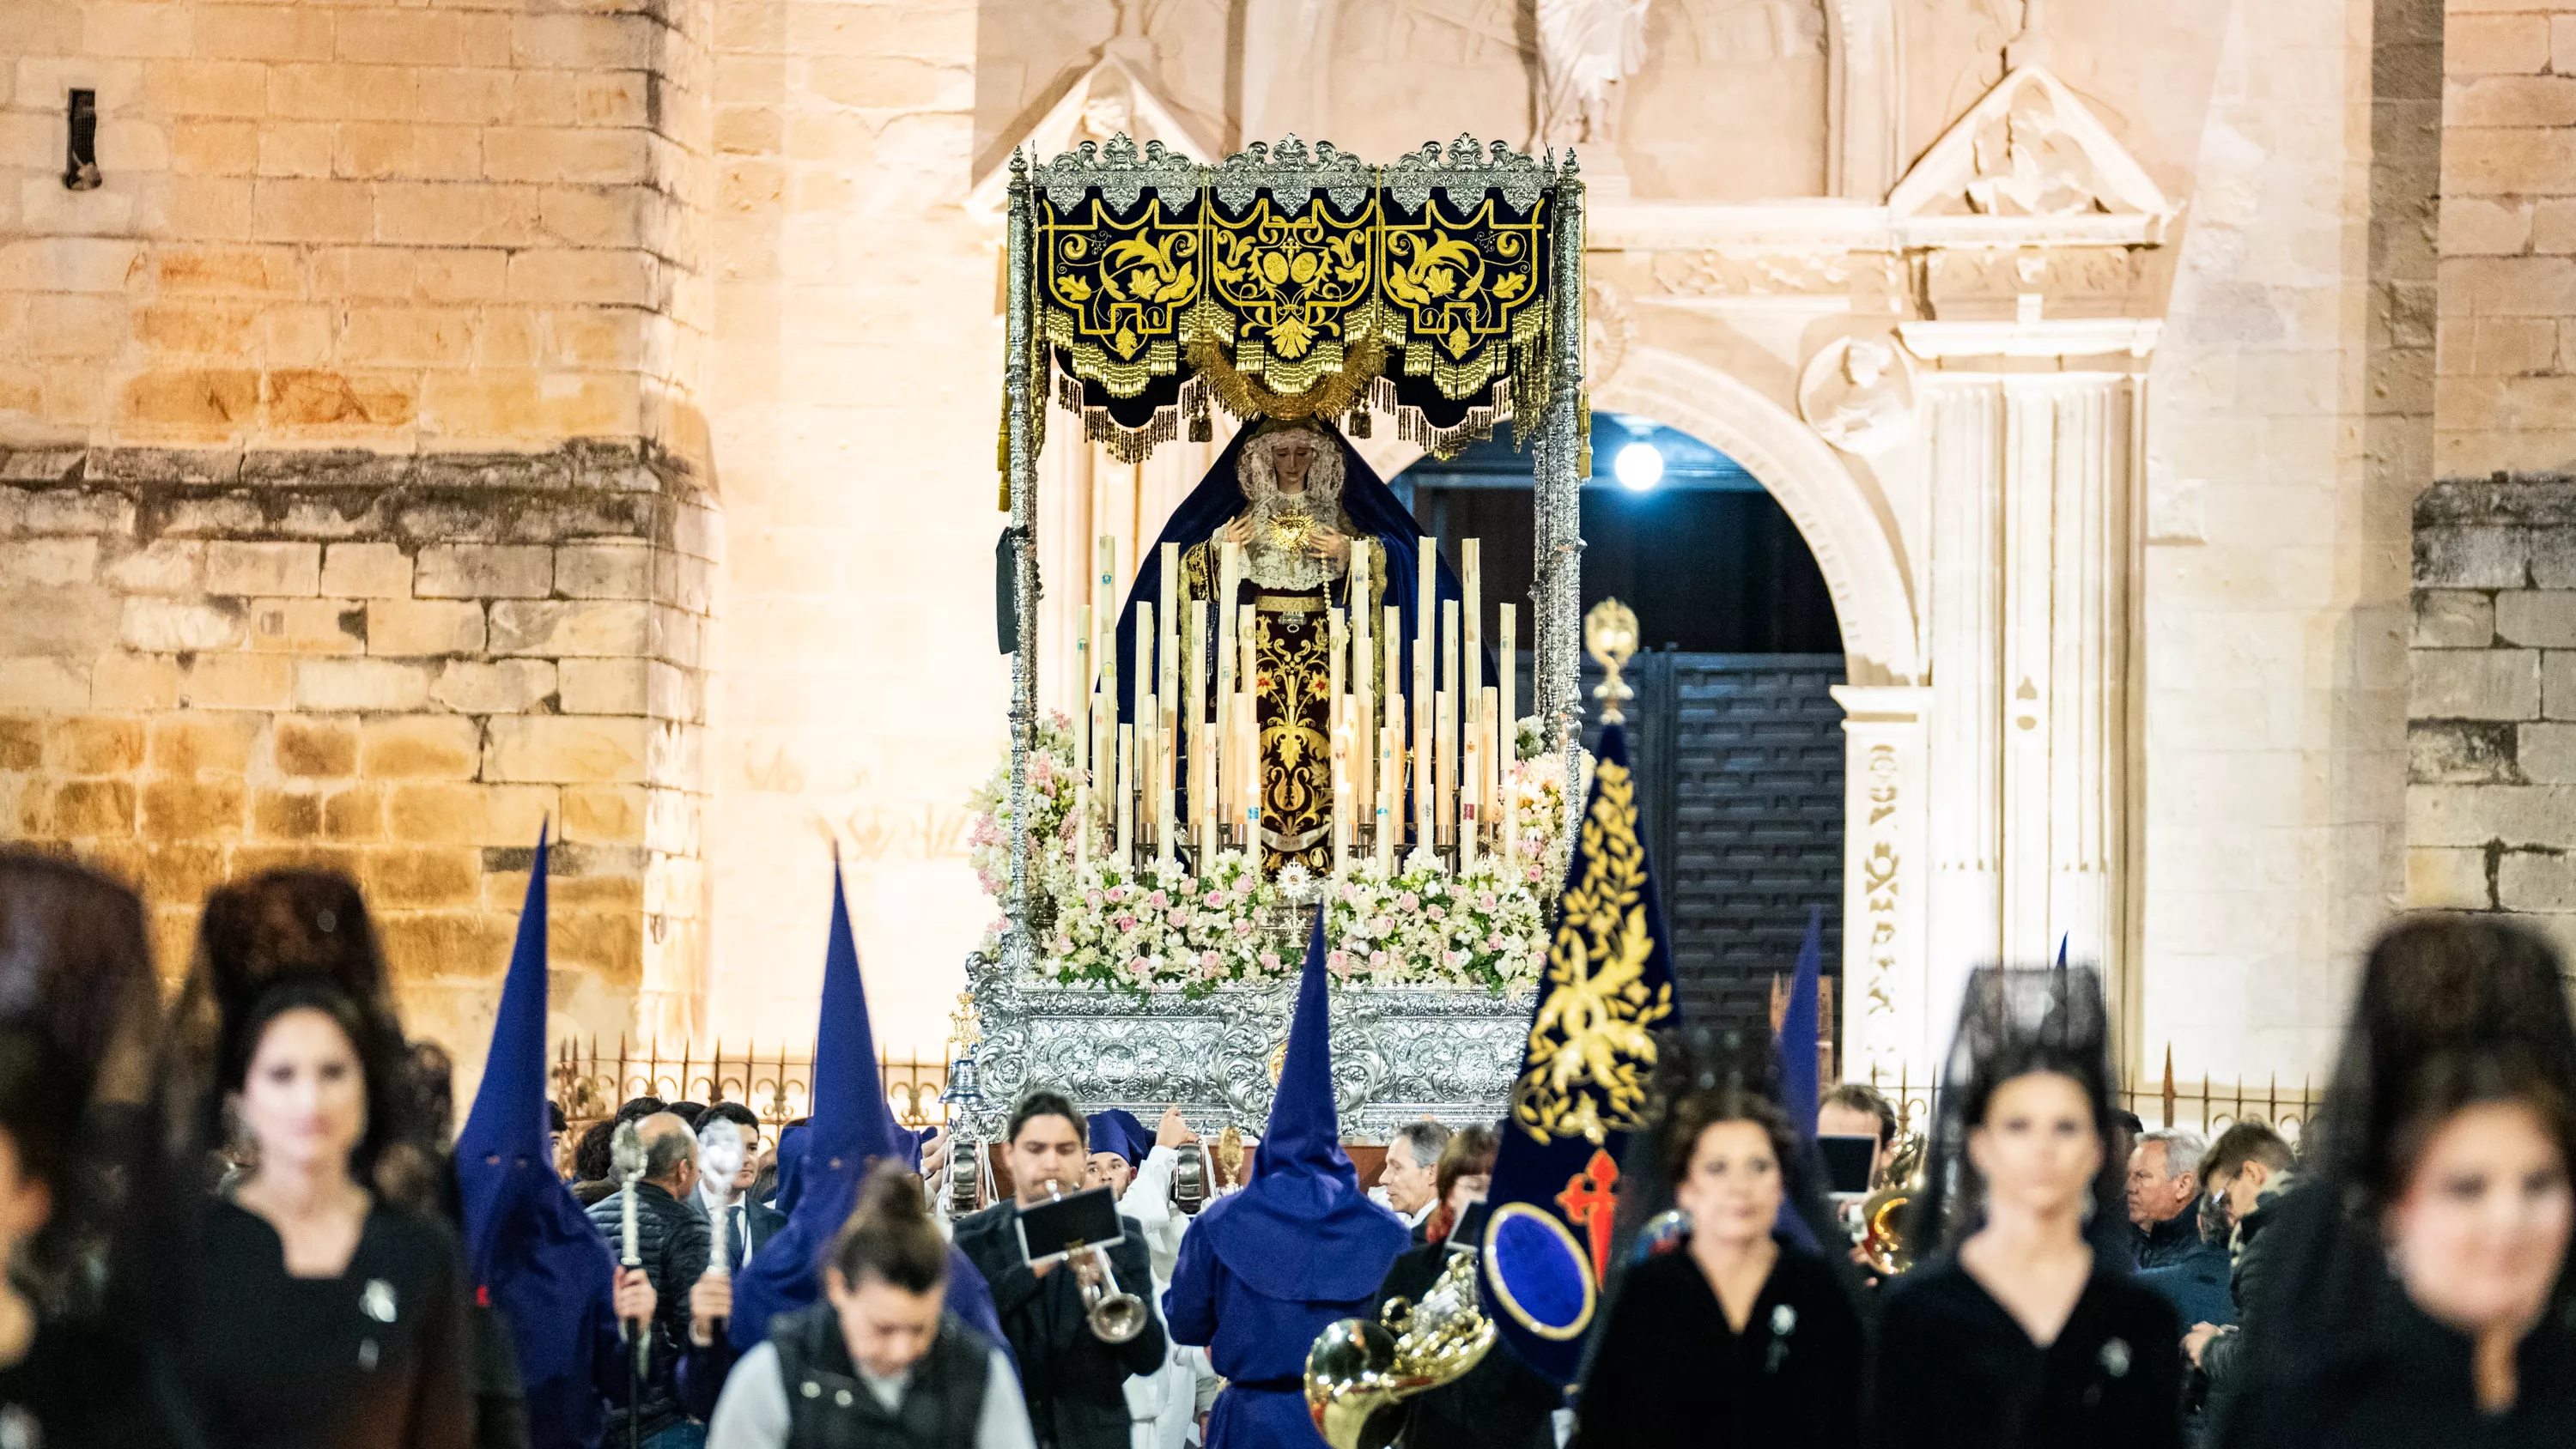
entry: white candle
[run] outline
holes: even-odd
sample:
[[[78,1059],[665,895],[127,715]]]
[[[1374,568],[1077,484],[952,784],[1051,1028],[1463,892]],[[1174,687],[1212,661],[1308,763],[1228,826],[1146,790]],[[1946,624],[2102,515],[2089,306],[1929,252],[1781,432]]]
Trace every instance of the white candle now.
[[[1395,801],[1395,793],[1400,772],[1397,727],[1391,720],[1377,731],[1377,772],[1379,785],[1374,815],[1375,833],[1375,861],[1381,872],[1391,868],[1399,817]],[[1390,695],[1390,715],[1398,697]]]
[[[1215,725],[1213,734],[1212,803],[1221,825],[1233,817],[1236,795],[1230,788],[1231,774],[1238,766],[1234,728],[1237,690],[1236,679],[1238,653],[1231,623],[1242,579],[1243,560],[1240,546],[1232,543],[1219,544],[1220,564],[1219,592],[1214,603],[1212,641],[1216,651]]]
[[[1122,724],[1118,727],[1118,748],[1120,782],[1116,799],[1116,828],[1117,860],[1121,870],[1132,869],[1134,857],[1133,814],[1133,791],[1130,787],[1134,754],[1134,725]]]
[[[1188,753],[1191,832],[1197,838],[1201,868],[1213,857],[1213,790],[1207,774],[1211,757],[1206,720],[1207,670],[1206,666],[1208,601],[1194,598],[1189,604],[1189,629],[1182,653],[1187,682],[1185,693],[1187,716],[1185,743]]]
[[[1497,665],[1499,695],[1498,725],[1500,740],[1497,762],[1498,786],[1502,794],[1503,852],[1508,861],[1518,851],[1518,818],[1516,792],[1511,788],[1510,777],[1517,755],[1515,606],[1505,603],[1499,607],[1499,654]]]
[[[1132,683],[1129,712],[1134,735],[1135,753],[1130,757],[1134,774],[1139,829],[1152,829],[1153,793],[1156,787],[1152,744],[1155,722],[1159,715],[1159,703],[1154,694],[1156,675],[1154,665],[1154,605],[1139,601],[1135,629],[1135,659],[1131,669]]]
[[[1242,816],[1246,827],[1248,846],[1259,860],[1262,772],[1259,748],[1259,700],[1258,617],[1254,605],[1241,605],[1237,608],[1239,661],[1238,737],[1242,766],[1238,776],[1243,788]]]

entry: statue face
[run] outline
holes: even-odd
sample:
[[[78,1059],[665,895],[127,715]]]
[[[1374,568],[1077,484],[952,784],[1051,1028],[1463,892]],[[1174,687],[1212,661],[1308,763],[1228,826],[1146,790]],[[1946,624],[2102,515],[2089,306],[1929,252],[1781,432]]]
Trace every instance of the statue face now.
[[[1316,451],[1310,434],[1300,431],[1283,433],[1272,446],[1272,459],[1274,472],[1280,492],[1290,494],[1303,493]]]

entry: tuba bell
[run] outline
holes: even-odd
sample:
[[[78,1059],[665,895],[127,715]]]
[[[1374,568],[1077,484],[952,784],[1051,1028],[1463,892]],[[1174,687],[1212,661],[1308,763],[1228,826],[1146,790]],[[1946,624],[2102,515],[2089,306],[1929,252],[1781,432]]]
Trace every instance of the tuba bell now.
[[[1333,1449],[1388,1449],[1402,1433],[1402,1401],[1465,1376],[1493,1346],[1497,1330],[1479,1308],[1475,1254],[1457,1251],[1417,1305],[1398,1298],[1386,1303],[1379,1322],[1355,1318],[1334,1322],[1311,1348],[1306,1369],[1306,1397],[1316,1429]]]
[[[1918,1135],[1902,1144],[1882,1173],[1880,1186],[1863,1202],[1856,1225],[1856,1241],[1871,1270],[1884,1277],[1902,1275],[1914,1265],[1917,1247],[1908,1239],[1907,1222],[1912,1201],[1922,1188],[1925,1139]]]

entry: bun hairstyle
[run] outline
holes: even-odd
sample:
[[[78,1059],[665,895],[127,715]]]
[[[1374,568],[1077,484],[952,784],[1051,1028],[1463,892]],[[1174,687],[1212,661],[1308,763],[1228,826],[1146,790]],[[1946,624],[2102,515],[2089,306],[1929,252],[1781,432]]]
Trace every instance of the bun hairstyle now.
[[[347,878],[327,872],[281,869],[220,887],[208,896],[201,919],[196,957],[177,1001],[163,1055],[158,1094],[175,1170],[181,1182],[200,1178],[206,1155],[224,1140],[223,1098],[239,1088],[265,1026],[291,1009],[314,1009],[331,1018],[349,1036],[366,1076],[368,1127],[352,1162],[352,1174],[364,1178],[385,1146],[408,1132],[413,1113],[399,1020],[393,1005],[390,979],[361,893]]]
[[[21,1175],[46,1181],[53,1197],[49,1220],[22,1255],[21,1278],[52,1310],[86,1315],[98,1309],[96,1265],[109,1253],[109,1231],[130,1195],[136,1161],[149,1133],[141,1124],[160,1030],[160,989],[149,951],[145,911],[134,892],[97,872],[21,848],[0,848],[0,1126],[14,1139]]]
[[[1768,1097],[1732,1084],[1723,1087],[1695,1090],[1674,1103],[1668,1115],[1662,1144],[1663,1168],[1669,1182],[1677,1186],[1686,1180],[1699,1142],[1707,1128],[1728,1123],[1747,1123],[1763,1130],[1784,1180],[1799,1157],[1799,1136],[1781,1108]]]
[[[948,1274],[948,1247],[929,1215],[920,1178],[897,1161],[881,1158],[860,1185],[855,1207],[834,1243],[827,1262],[839,1273],[846,1289],[855,1289],[872,1276],[908,1293],[925,1294],[945,1284]]]

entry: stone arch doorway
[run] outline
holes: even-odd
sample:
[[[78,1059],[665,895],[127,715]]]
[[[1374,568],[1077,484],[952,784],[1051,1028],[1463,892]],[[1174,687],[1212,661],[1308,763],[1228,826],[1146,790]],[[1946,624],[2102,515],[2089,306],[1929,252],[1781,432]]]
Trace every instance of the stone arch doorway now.
[[[1637,610],[1648,650],[1632,663],[1628,737],[1685,1013],[1697,1021],[1764,1022],[1774,978],[1792,971],[1812,907],[1823,911],[1827,976],[1838,977],[1844,895],[1845,740],[1836,689],[1845,682],[1848,653],[1832,592],[1803,530],[1773,493],[1737,459],[1661,417],[1596,410],[1593,419],[1594,470],[1582,502],[1584,604],[1616,596]],[[1481,539],[1488,598],[1519,603],[1530,581],[1529,462],[1503,437],[1448,460],[1420,460],[1391,481],[1454,562],[1465,539]],[[1629,449],[1649,455],[1658,477],[1642,489],[1620,464]],[[1586,661],[1586,697],[1600,672]]]

